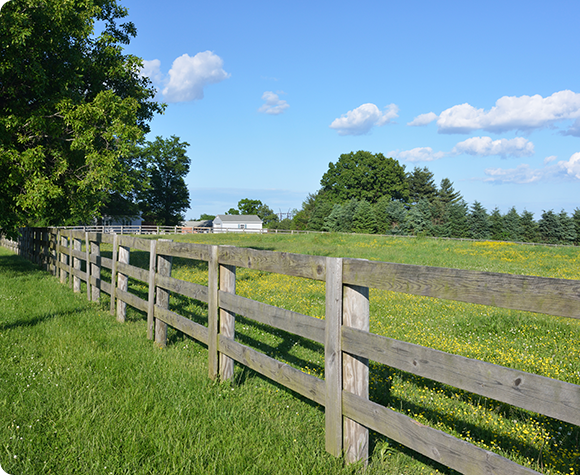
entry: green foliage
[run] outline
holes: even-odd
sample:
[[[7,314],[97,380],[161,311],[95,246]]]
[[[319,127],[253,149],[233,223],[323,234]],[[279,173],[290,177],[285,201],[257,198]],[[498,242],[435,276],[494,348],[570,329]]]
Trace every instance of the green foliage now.
[[[469,236],[468,207],[464,200],[461,200],[456,203],[450,203],[445,207],[444,218],[445,223],[442,229],[442,233],[444,237],[469,238]]]
[[[522,232],[521,219],[514,206],[508,212],[503,218],[504,231],[505,239],[511,241],[522,241]]]
[[[256,215],[263,221],[263,226],[267,228],[275,226],[280,221],[278,217],[270,207],[258,200],[253,200],[246,198],[238,201],[238,211],[232,208],[225,214],[236,215]]]
[[[158,137],[152,142],[148,142],[139,153],[141,159],[144,166],[144,172],[147,184],[139,195],[139,202],[145,222],[152,222],[158,225],[173,226],[177,225],[184,220],[183,212],[190,206],[189,193],[184,178],[189,173],[190,161],[186,154],[186,147],[190,145],[185,142],[180,142],[178,137],[172,136],[169,140]]]
[[[552,244],[556,244],[559,242],[562,235],[562,228],[560,220],[558,216],[551,210],[547,211],[544,211],[538,223],[538,230],[541,240],[544,242]]]
[[[440,188],[437,194],[437,199],[444,204],[454,203],[458,203],[462,198],[461,194],[455,191],[453,187],[453,183],[447,178],[443,178],[440,184]]]
[[[224,214],[229,215],[239,215],[240,213],[241,212],[237,209],[235,208],[231,208]]]
[[[491,235],[491,239],[496,240],[506,240],[506,237],[504,229],[504,219],[498,207],[496,207],[492,212],[489,217],[490,229]]]
[[[317,231],[323,231],[325,222],[325,219],[329,216],[333,209],[333,205],[330,201],[323,199],[318,199],[316,203],[308,221],[307,229]]]
[[[535,242],[539,240],[538,229],[538,225],[533,218],[533,213],[526,210],[524,210],[520,218],[521,235],[521,239],[525,242]]]
[[[367,200],[363,200],[358,203],[352,221],[352,230],[356,233],[372,234],[377,232],[377,222],[373,207]]]
[[[558,216],[560,223],[561,229],[560,242],[567,244],[571,244],[575,242],[577,237],[574,220],[568,216],[564,209],[562,210]]]
[[[438,191],[434,181],[434,174],[425,167],[423,169],[415,167],[413,171],[407,175],[407,180],[409,187],[409,203],[417,203],[425,198],[428,202],[432,202],[438,195]]]
[[[380,198],[387,195],[396,200],[406,201],[408,197],[408,185],[405,173],[405,167],[400,165],[398,161],[392,158],[387,158],[381,153],[374,154],[364,151],[342,154],[336,164],[329,162],[329,169],[323,176],[321,180],[322,189],[329,200],[341,203],[351,199],[365,200],[374,205]]]
[[[384,209],[384,216],[386,232],[388,234],[405,234],[405,223],[407,211],[402,202],[396,201],[390,201]]]
[[[199,221],[213,221],[213,218],[214,220],[216,216],[215,215],[205,214],[205,213],[200,215]]]
[[[575,208],[572,217],[576,234],[576,238],[575,243],[576,245],[580,244],[580,208]]]
[[[477,201],[475,201],[472,206],[471,212],[469,218],[470,237],[474,239],[478,239],[482,240],[489,239],[491,235],[489,219],[485,208]]]
[[[405,234],[416,235],[431,235],[432,233],[431,211],[429,202],[427,198],[422,198],[418,203],[409,210],[405,217],[403,226]]]
[[[123,53],[123,48],[137,32],[131,22],[118,24],[128,13],[114,0],[76,0],[68,2],[57,0],[19,0],[7,2],[0,16],[0,39],[2,46],[0,65],[0,173],[3,178],[0,182],[0,225],[6,232],[29,223],[58,224],[75,224],[95,218],[111,192],[126,193],[133,187],[127,164],[123,158],[131,153],[133,146],[148,129],[147,123],[155,112],[163,111],[163,106],[153,101],[155,91],[148,79],[139,76],[142,60]],[[95,36],[95,22],[102,24],[102,34]]]

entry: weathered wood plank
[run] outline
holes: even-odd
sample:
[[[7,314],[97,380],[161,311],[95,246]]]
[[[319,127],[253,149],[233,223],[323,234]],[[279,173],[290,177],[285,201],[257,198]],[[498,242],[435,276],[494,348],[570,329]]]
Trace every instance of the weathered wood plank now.
[[[237,248],[229,246],[220,246],[219,263],[236,266],[299,277],[301,277],[324,281],[326,277],[326,262],[324,257],[269,251],[261,251],[245,248]]]
[[[198,260],[209,261],[210,251],[210,246],[208,245],[191,243],[177,242],[163,242],[163,240],[159,240],[157,252],[160,254],[176,257]]]
[[[343,350],[414,374],[522,408],[580,426],[580,386],[565,382],[460,356],[350,328],[342,328],[342,344]]]
[[[168,325],[201,342],[207,345],[208,341],[208,329],[204,326],[190,320],[176,313],[166,309],[162,309],[161,307],[155,306],[154,310],[155,318],[162,321]]]
[[[342,321],[343,327],[351,327],[368,332],[370,327],[369,296],[369,287],[343,285],[343,308]],[[365,399],[369,399],[369,363],[368,359],[351,355],[345,352],[343,347],[342,359],[343,369],[342,373],[343,379],[342,389]],[[350,463],[361,460],[366,462],[368,458],[369,444],[369,432],[367,428],[344,416],[343,423],[343,447],[346,461]]]
[[[114,235],[109,233],[105,233],[89,232],[89,240],[97,243],[102,244],[100,243],[112,244],[114,239]]]
[[[235,294],[236,290],[236,267],[227,265],[219,265],[219,294],[224,293],[231,295]],[[230,340],[234,340],[235,334],[235,313],[220,306],[219,315],[219,333]],[[219,353],[219,366],[220,380],[225,381],[233,377],[234,367],[234,360],[222,353]]]
[[[207,303],[208,301],[208,288],[205,286],[169,277],[162,276],[158,274],[155,279],[155,284],[158,286],[185,296],[191,298]]]
[[[101,277],[101,265],[100,244],[96,241],[90,241],[91,253],[89,257],[90,266],[91,270],[91,277],[95,277],[99,282]],[[100,289],[98,286],[92,285],[92,278],[91,281],[91,295],[92,301],[100,301]]]
[[[95,254],[91,255],[91,263],[97,265],[101,268],[112,269],[112,265],[113,263],[112,259],[105,257],[101,256],[100,253],[99,254]]]
[[[73,250],[71,251],[71,255],[74,250],[73,267],[75,270],[80,272],[81,268],[81,260],[84,259],[85,255],[82,251],[82,242],[80,238],[75,238],[73,242]],[[73,290],[76,294],[81,291],[81,279],[77,276],[75,271],[75,275],[73,277]]]
[[[369,428],[382,434],[440,463],[465,474],[476,475],[521,475],[538,474],[539,472],[521,466],[492,452],[482,449],[443,432],[424,425],[400,413],[345,391],[343,395],[343,410],[345,415]]]
[[[580,318],[580,281],[474,271],[456,269],[378,262],[359,259],[344,259],[344,283],[366,286],[374,288],[416,295],[447,299],[519,310],[537,312],[566,317]]]
[[[325,376],[326,388],[325,411],[325,426],[326,450],[333,455],[340,456],[342,452],[342,444],[343,440],[342,427],[342,365],[341,332],[343,303],[342,280],[342,260],[338,258],[326,258],[326,288],[325,339]]]
[[[155,319],[154,341],[158,346],[162,348],[166,347],[167,341],[167,324],[159,319]],[[172,256],[160,255],[158,252],[157,259],[157,273],[164,276],[171,276]],[[169,304],[170,292],[158,286],[156,288],[156,306],[163,309],[169,309]],[[157,245],[159,248],[160,240]]]
[[[72,276],[77,279],[79,279],[79,283],[81,280],[86,281],[87,276],[86,272],[82,271],[83,270],[73,268],[72,270],[71,268],[71,276]]]
[[[101,291],[109,295],[111,294],[111,284],[98,278],[95,276],[91,276],[91,285],[96,287],[97,288]]]
[[[116,292],[117,300],[129,305],[139,310],[146,312],[148,307],[148,302],[133,294],[127,291],[117,288]]]
[[[156,271],[157,251],[156,253],[157,245],[157,241],[151,239],[149,253],[150,253],[149,268],[148,291],[148,299],[147,322],[147,338],[151,340],[153,339],[154,331],[154,323],[155,319],[154,315],[155,295],[156,288],[155,285]]]
[[[226,293],[219,291],[219,306],[234,313],[238,314],[256,321],[314,341],[323,344],[325,340],[325,321],[298,313],[273,306],[259,302],[243,297]]]
[[[86,256],[85,257],[85,252],[83,252],[79,246],[83,246],[80,240],[76,239],[73,242],[73,249],[69,251],[67,248],[66,252],[69,253],[70,251],[70,255],[74,258],[72,259],[77,259],[84,260]],[[79,243],[81,244],[76,244]]]
[[[208,376],[213,380],[217,379],[219,371],[218,364],[218,310],[219,274],[218,251],[218,246],[211,246],[210,251],[210,256],[208,264],[208,355]]]
[[[121,235],[119,241],[119,245],[142,251],[148,252],[150,249],[150,240],[128,235]]]
[[[123,264],[128,266],[130,257],[130,248],[125,246],[120,245],[118,251],[118,256],[117,269],[118,273],[117,284],[117,290],[119,291],[128,292],[128,276],[124,274],[120,268]],[[126,316],[126,304],[122,299],[117,299],[117,318],[116,318],[118,322],[125,322]]]
[[[140,268],[129,264],[123,263],[120,258],[117,264],[117,271],[127,276],[145,283],[149,282],[149,270]]]
[[[219,340],[219,351],[253,370],[319,404],[324,405],[325,401],[325,384],[323,380],[307,374],[288,365],[232,340],[226,338],[220,335]]]
[[[117,272],[118,240],[118,235],[114,233],[113,239],[113,243],[111,275],[111,287],[110,312],[111,316],[115,314],[116,297],[115,293],[116,291],[117,276]]]
[[[91,301],[91,292],[90,277],[91,273],[90,254],[91,246],[90,242],[88,238],[88,233],[85,233],[85,258],[87,278],[86,281],[87,297],[88,301]]]

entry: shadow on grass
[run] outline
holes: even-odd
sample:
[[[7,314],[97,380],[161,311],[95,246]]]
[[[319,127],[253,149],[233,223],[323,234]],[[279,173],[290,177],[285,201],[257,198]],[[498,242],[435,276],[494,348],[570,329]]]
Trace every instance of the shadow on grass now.
[[[0,255],[0,273],[9,276],[15,276],[28,275],[33,272],[38,272],[39,274],[43,272],[39,266],[29,261],[18,255]]]
[[[77,308],[77,309],[58,312],[49,313],[41,315],[33,316],[28,319],[20,319],[13,322],[0,324],[0,331],[10,330],[15,328],[24,327],[31,327],[56,318],[61,317],[65,317],[70,316],[84,312],[87,308]]]

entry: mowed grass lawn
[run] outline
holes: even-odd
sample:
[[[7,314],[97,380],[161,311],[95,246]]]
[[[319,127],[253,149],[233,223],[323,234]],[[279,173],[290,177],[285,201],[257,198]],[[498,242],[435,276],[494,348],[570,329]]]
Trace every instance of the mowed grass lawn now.
[[[145,321],[138,311],[130,312],[128,322],[119,325],[107,312],[106,298],[101,306],[90,304],[53,278],[0,249],[0,440],[5,450],[0,454],[0,464],[10,473],[411,473],[454,473],[416,455],[373,433],[371,439],[372,456],[367,469],[360,466],[348,467],[324,452],[324,410],[238,366],[233,383],[213,383],[207,377],[207,350],[176,332],[170,333],[169,346],[161,351],[145,338]],[[371,332],[580,384],[579,324],[574,320],[371,290]],[[371,363],[371,398],[426,423],[548,474],[577,473],[580,469],[579,428]],[[579,248],[527,246],[493,242],[470,242],[336,235],[229,235],[170,236],[176,240],[243,246],[261,249],[554,277],[580,280]],[[324,284],[267,273],[237,269],[237,294],[317,317],[324,316]],[[323,350],[319,345],[238,317],[236,339],[320,377],[323,373]],[[206,264],[175,258],[173,276],[200,283],[207,282]],[[207,311],[204,304],[173,295],[170,308],[203,323]],[[130,262],[147,267],[148,253],[133,253]],[[133,292],[146,293],[144,284],[131,282]]]

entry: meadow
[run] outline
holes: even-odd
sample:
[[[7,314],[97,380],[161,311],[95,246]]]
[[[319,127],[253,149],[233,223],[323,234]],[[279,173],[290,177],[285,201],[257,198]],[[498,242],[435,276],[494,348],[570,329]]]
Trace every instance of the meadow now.
[[[453,473],[374,433],[371,438],[371,458],[366,469],[360,465],[348,467],[324,452],[323,410],[237,365],[233,383],[211,383],[207,378],[205,347],[171,331],[167,350],[159,351],[145,337],[143,314],[132,310],[126,324],[118,325],[106,311],[106,298],[100,307],[87,303],[51,277],[30,267],[18,274],[21,281],[35,274],[37,281],[28,288],[12,278],[0,281],[0,333],[2,353],[0,383],[4,397],[0,433],[5,449],[1,464],[11,455],[15,473],[103,473],[82,460],[86,458],[112,468],[112,473],[174,473],[177,469],[199,473]],[[576,320],[371,290],[371,332],[579,384],[580,366],[577,344],[580,328]],[[579,428],[543,417],[379,365],[371,362],[371,399],[405,413],[422,422],[489,449],[546,474],[575,473],[580,469]],[[514,245],[508,243],[336,235],[227,235],[170,236],[176,240],[241,246],[280,251],[368,259],[580,280],[579,248]],[[319,318],[324,316],[324,283],[244,269],[237,269],[237,294]],[[323,376],[323,350],[318,344],[237,317],[236,340],[318,376]],[[204,284],[207,280],[206,263],[174,258],[173,277]],[[174,295],[171,299],[171,308],[203,324],[205,304]],[[73,310],[36,311],[43,299],[55,303],[71,299]],[[12,294],[37,293],[41,282],[52,287],[36,302],[29,298],[26,304]],[[130,262],[147,267],[148,253],[134,253]],[[132,292],[146,293],[144,284],[132,281]],[[55,441],[40,431],[53,423]],[[56,370],[67,390],[56,389]],[[1,263],[14,258],[3,252]],[[169,459],[173,471],[162,465]],[[41,456],[49,446],[54,453]],[[19,430],[28,426],[27,438]],[[59,456],[68,462],[58,465]],[[42,466],[35,459],[47,459]]]

